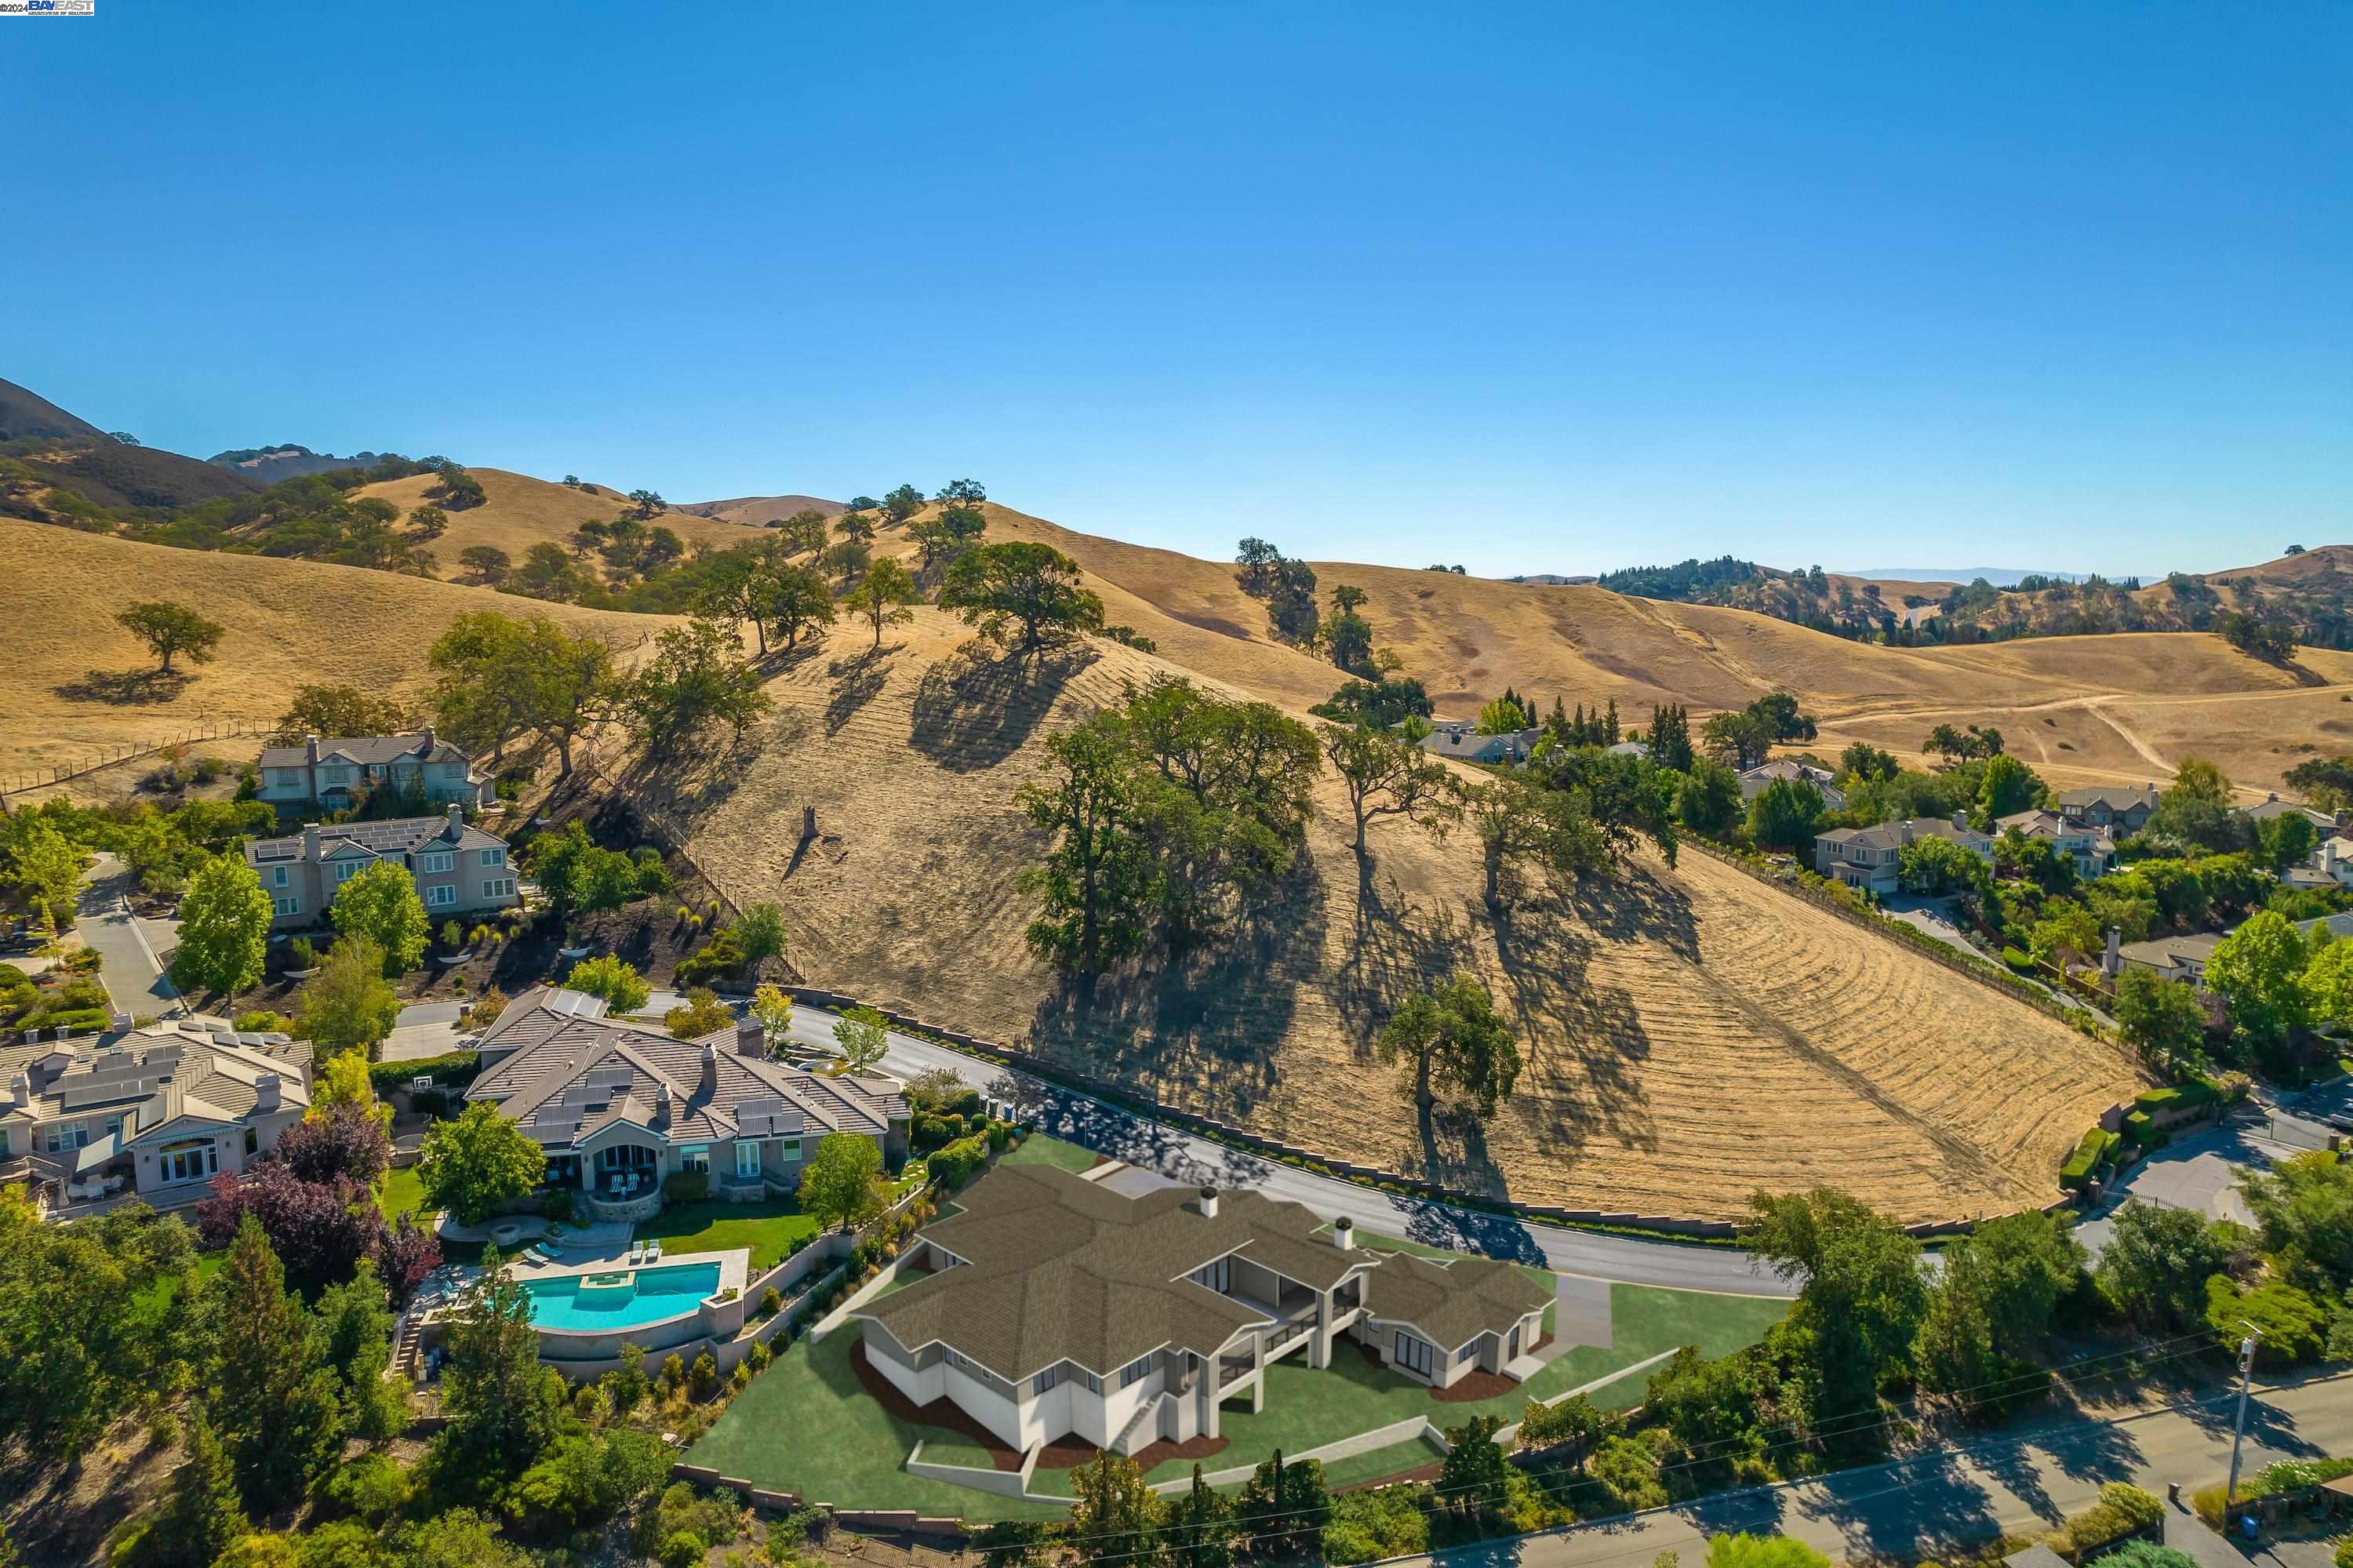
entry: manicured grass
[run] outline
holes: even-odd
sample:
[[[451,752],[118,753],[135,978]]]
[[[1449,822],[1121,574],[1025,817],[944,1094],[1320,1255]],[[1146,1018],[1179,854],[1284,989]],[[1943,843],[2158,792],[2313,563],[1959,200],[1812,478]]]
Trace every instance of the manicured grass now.
[[[786,1198],[748,1204],[716,1202],[672,1205],[635,1229],[636,1239],[661,1239],[666,1254],[750,1248],[749,1268],[755,1274],[765,1270],[787,1256],[794,1238],[816,1236],[819,1223],[800,1212],[796,1200]]]
[[[131,1301],[130,1317],[142,1324],[160,1325],[174,1301],[219,1272],[226,1263],[227,1250],[198,1253],[184,1274],[158,1278]]]
[[[424,1199],[420,1179],[416,1167],[388,1171],[377,1196],[378,1205],[387,1223],[395,1221],[402,1213],[421,1213]]]
[[[1001,1157],[1000,1163],[1016,1164],[1048,1164],[1066,1171],[1083,1172],[1095,1165],[1098,1156],[1092,1150],[1043,1134],[1032,1133],[1020,1146]]]
[[[926,1514],[984,1520],[1068,1517],[1063,1506],[1029,1502],[909,1475],[901,1467],[917,1440],[965,1451],[956,1463],[970,1463],[969,1441],[942,1430],[897,1421],[860,1387],[849,1354],[860,1337],[853,1324],[813,1343],[806,1339],[793,1345],[732,1402],[715,1426],[690,1449],[689,1461],[765,1488],[797,1491],[808,1499],[858,1507],[917,1510]]]
[[[994,1461],[989,1451],[968,1440],[954,1435],[943,1434],[934,1437],[924,1437],[923,1457],[925,1461],[945,1465],[955,1465],[983,1470],[994,1468]]]

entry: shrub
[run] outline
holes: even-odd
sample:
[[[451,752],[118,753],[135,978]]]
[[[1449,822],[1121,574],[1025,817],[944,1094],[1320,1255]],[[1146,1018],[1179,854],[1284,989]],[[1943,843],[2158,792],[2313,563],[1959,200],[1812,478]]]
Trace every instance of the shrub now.
[[[749,1367],[754,1373],[764,1372],[771,1363],[773,1357],[767,1343],[755,1341],[749,1349],[743,1365]]]
[[[719,1377],[714,1358],[707,1350],[695,1359],[689,1375],[689,1396],[698,1401],[707,1401],[717,1392]]]
[[[700,1568],[709,1550],[707,1542],[691,1531],[681,1531],[672,1533],[663,1541],[659,1556],[662,1568]]]
[[[2114,1136],[2096,1127],[2086,1133],[2074,1152],[2062,1168],[2060,1182],[2063,1188],[2071,1191],[2079,1190],[2090,1181],[2094,1173],[2105,1161],[2115,1139]]]
[[[2126,1483],[2114,1482],[2102,1486],[2099,1501],[2090,1509],[2068,1520],[2063,1530],[2053,1534],[2053,1548],[2078,1556],[2159,1525],[2164,1516],[2164,1504],[2152,1494]]]
[[[746,957],[733,931],[722,930],[717,933],[698,951],[681,962],[676,969],[676,985],[685,989],[706,985],[742,968]],[[690,928],[696,917],[690,916]]]
[[[553,1187],[542,1204],[542,1215],[554,1225],[570,1224],[574,1217],[574,1205],[572,1190],[560,1186]]]
[[[665,1358],[660,1369],[659,1380],[665,1394],[675,1393],[683,1383],[686,1375],[685,1364],[680,1355],[673,1353]]]
[[[671,1173],[663,1180],[664,1198],[672,1202],[700,1202],[708,1196],[709,1180],[707,1172],[697,1170],[685,1170]]]
[[[463,927],[454,917],[446,920],[438,935],[438,940],[443,948],[453,952],[461,948],[465,934]]]
[[[761,1317],[765,1318],[774,1317],[782,1308],[782,1298],[778,1289],[769,1286],[764,1292],[760,1301],[758,1310]]]
[[[991,1121],[988,1125],[987,1135],[987,1143],[992,1152],[1001,1154],[1006,1150],[1009,1138],[1009,1126],[1003,1121]]]
[[[437,1089],[460,1089],[472,1082],[480,1070],[479,1052],[459,1051],[430,1058],[401,1062],[370,1064],[368,1070],[373,1091],[381,1098],[406,1087],[413,1077],[432,1076]]]
[[[654,896],[663,895],[670,892],[673,885],[671,877],[657,854],[654,859],[639,861],[637,873],[637,888],[640,895]]]
[[[967,1137],[947,1144],[929,1156],[928,1168],[931,1176],[952,1191],[958,1190],[987,1163],[988,1149],[986,1139]]]
[[[358,1518],[372,1527],[380,1527],[407,1506],[414,1488],[409,1474],[385,1455],[368,1452],[329,1472],[322,1490],[326,1500],[341,1512]]]
[[[239,1033],[290,1033],[294,1020],[285,1014],[266,1010],[254,1010],[237,1014],[232,1026]]]
[[[288,943],[288,968],[298,970],[306,970],[316,967],[317,956],[315,947],[307,938],[296,937]]]

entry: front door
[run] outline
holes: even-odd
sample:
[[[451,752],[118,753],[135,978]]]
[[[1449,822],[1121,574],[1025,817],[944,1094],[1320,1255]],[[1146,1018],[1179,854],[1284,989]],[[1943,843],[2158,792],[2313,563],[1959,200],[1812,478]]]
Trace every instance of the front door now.
[[[1515,1325],[1510,1332],[1508,1339],[1507,1360],[1516,1359],[1519,1353],[1520,1337],[1520,1329]]]

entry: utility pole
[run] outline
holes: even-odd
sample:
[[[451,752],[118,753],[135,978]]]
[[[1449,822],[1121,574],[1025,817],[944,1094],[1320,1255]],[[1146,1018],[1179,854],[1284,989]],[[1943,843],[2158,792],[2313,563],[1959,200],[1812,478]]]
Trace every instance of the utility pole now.
[[[2245,1426],[2253,1359],[2261,1330],[2242,1319],[2239,1324],[2248,1331],[2240,1347],[2240,1386],[2232,1458],[2223,1512],[2226,1530],[2231,1525],[2235,1500],[2236,1485],[2241,1472],[2241,1456]]]

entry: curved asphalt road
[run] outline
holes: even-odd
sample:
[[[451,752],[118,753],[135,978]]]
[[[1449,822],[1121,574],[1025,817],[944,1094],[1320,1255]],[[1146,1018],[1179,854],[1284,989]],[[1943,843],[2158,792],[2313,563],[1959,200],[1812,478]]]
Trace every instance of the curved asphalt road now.
[[[1733,1248],[1660,1242],[1536,1224],[1388,1192],[1312,1172],[1203,1139],[964,1054],[892,1032],[883,1066],[902,1077],[944,1066],[992,1097],[1012,1101],[1040,1131],[1187,1182],[1246,1188],[1304,1206],[1330,1219],[1345,1215],[1369,1234],[1403,1237],[1421,1244],[1542,1265],[1558,1273],[1640,1285],[1788,1299],[1798,1288]],[[789,1033],[817,1049],[830,1050],[836,1013],[798,1003]]]

